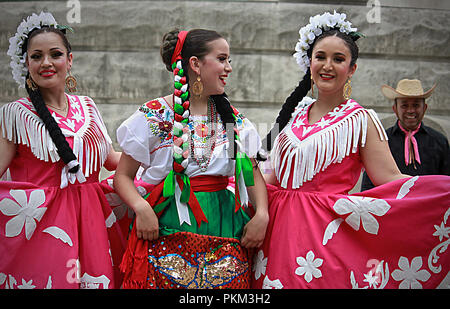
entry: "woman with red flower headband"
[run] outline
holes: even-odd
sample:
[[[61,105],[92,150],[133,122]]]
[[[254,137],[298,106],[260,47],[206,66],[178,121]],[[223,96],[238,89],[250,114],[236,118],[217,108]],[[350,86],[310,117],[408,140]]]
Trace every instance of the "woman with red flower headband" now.
[[[232,72],[228,42],[215,31],[196,29],[189,32],[174,30],[164,35],[161,50],[163,62],[174,77],[174,93],[146,103],[118,128],[117,135],[123,154],[115,175],[115,189],[123,200],[134,209],[137,216],[128,240],[128,247],[122,261],[121,268],[124,272],[123,288],[249,288],[250,281],[249,256],[247,249],[259,246],[263,241],[268,220],[265,182],[253,159],[261,145],[258,134],[251,122],[231,106],[224,91],[227,76]],[[155,186],[150,193],[143,197],[135,189],[133,181],[139,167],[143,167],[142,180]],[[251,219],[245,209],[250,199],[257,211]],[[236,185],[234,194],[227,188],[229,176],[235,176]]]

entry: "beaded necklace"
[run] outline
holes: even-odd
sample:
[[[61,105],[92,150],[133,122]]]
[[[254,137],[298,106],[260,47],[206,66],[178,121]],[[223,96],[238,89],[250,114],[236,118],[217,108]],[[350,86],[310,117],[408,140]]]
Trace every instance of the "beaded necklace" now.
[[[216,145],[216,141],[217,125],[218,119],[215,104],[213,100],[209,97],[207,107],[207,126],[210,125],[212,129],[204,137],[203,133],[201,137],[206,139],[206,153],[203,152],[201,147],[196,149],[200,150],[200,155],[196,155],[195,148],[193,137],[194,133],[194,129],[191,130],[190,143],[190,148],[192,157],[197,164],[200,168],[202,172],[205,172],[208,168],[212,155]]]

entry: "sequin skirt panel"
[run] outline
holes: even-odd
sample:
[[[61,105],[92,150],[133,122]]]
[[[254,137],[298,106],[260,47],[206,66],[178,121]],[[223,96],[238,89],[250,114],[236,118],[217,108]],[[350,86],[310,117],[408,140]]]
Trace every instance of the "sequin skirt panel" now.
[[[249,254],[246,249],[241,246],[238,240],[232,238],[228,238],[196,234],[188,232],[180,232],[161,237],[157,240],[148,243],[148,274],[146,287],[152,289],[246,289],[250,288],[250,275]]]

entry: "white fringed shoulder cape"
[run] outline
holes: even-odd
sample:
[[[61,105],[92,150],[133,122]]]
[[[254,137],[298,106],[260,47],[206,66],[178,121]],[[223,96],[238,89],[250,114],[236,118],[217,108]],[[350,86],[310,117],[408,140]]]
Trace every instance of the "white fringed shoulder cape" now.
[[[387,140],[388,138],[382,125],[376,114],[373,110],[364,108],[351,99],[337,107],[312,125],[308,125],[308,112],[313,100],[306,105],[301,103],[286,126],[275,139],[271,156],[276,176],[282,187],[287,188],[289,178],[292,177],[292,189],[299,188],[305,182],[312,180],[315,175],[334,163],[339,163],[351,153],[357,153],[359,141],[364,148],[367,131],[367,117],[371,118],[375,125],[381,140]]]
[[[73,137],[73,151],[79,162],[85,177],[87,177],[94,172],[99,170],[106,160],[112,143],[99,112],[95,104],[91,98],[84,96],[67,95],[72,111],[69,111],[68,117],[63,120],[53,113],[53,116],[57,121],[65,137]],[[16,101],[6,104],[0,110],[0,121],[3,137],[16,144],[20,144],[28,146],[35,157],[40,160],[47,161],[56,162],[60,160],[56,147],[51,138],[43,122],[37,114],[31,101],[27,98],[22,98]],[[69,117],[70,113],[74,117]]]

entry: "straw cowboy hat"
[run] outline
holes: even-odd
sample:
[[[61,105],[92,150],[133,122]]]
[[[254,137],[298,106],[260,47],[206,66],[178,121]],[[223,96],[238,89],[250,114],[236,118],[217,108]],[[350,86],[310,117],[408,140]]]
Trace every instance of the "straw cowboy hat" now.
[[[420,80],[415,79],[409,80],[411,79],[403,79],[398,82],[396,90],[388,85],[382,85],[381,90],[384,96],[390,100],[394,100],[398,98],[410,97],[411,98],[422,98],[426,99],[431,95],[437,85],[435,83],[432,88],[425,92],[424,93],[422,85]]]

